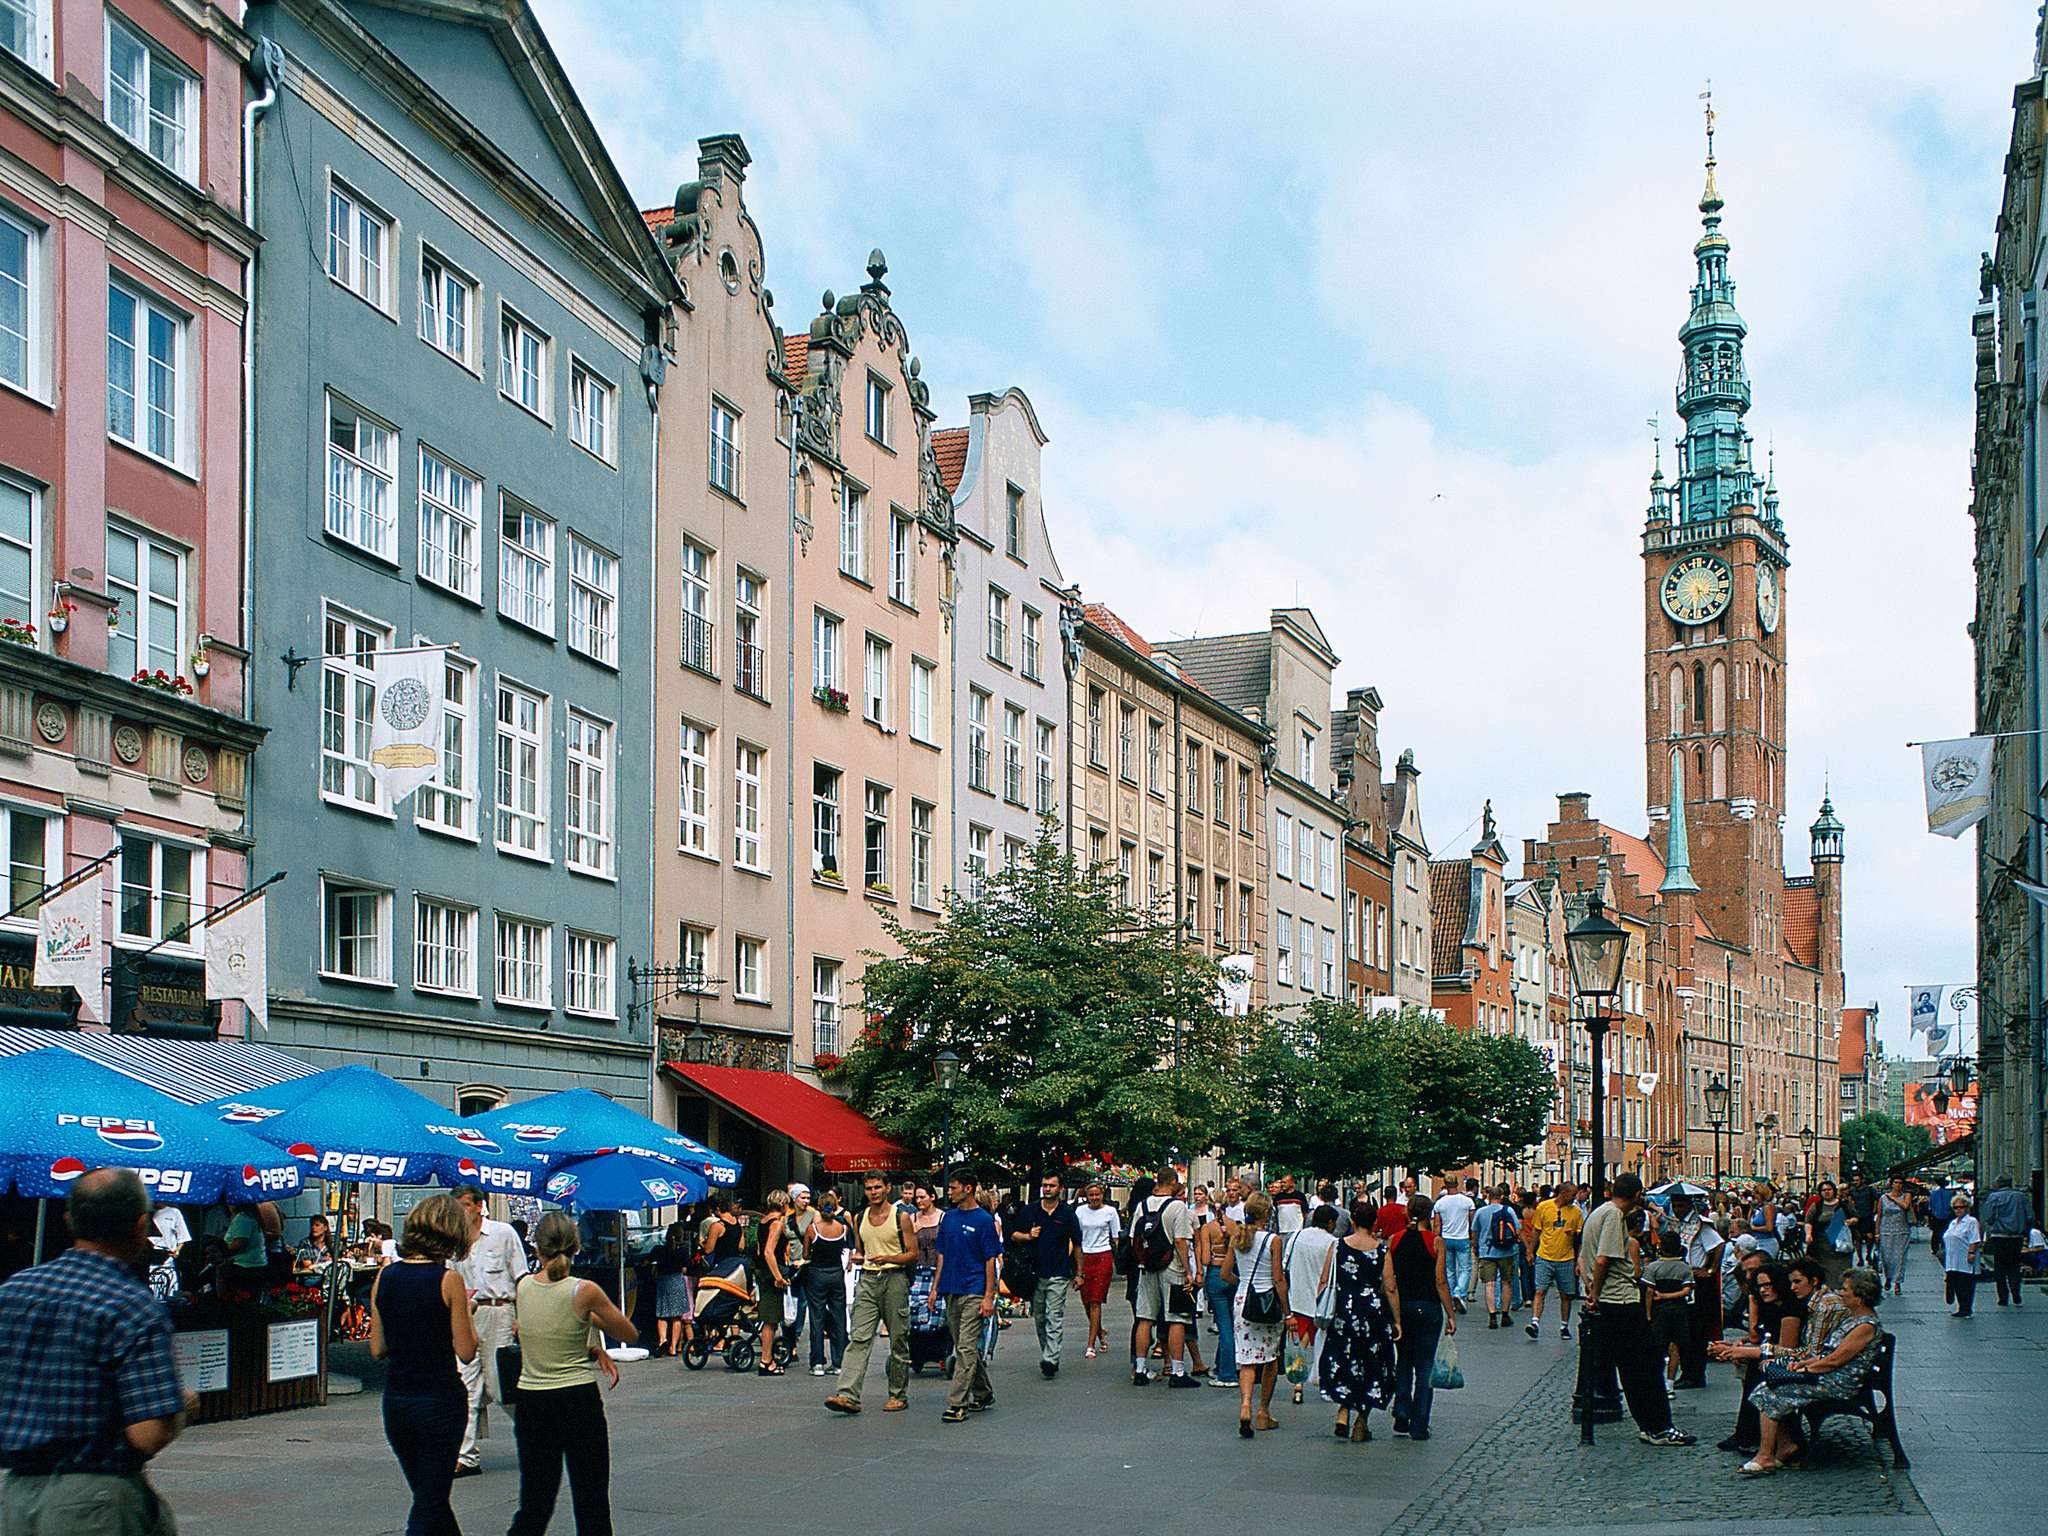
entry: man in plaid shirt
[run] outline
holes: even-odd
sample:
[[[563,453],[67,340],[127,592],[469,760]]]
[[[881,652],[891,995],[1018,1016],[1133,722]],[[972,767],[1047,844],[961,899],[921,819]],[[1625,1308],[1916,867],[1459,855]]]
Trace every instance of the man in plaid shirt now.
[[[83,1174],[70,1188],[66,1207],[75,1245],[56,1259],[17,1274],[0,1287],[0,1462],[9,1472],[0,1499],[0,1531],[6,1536],[41,1536],[88,1528],[118,1536],[173,1536],[176,1524],[142,1474],[145,1464],[176,1438],[195,1399],[180,1386],[167,1314],[138,1276],[150,1252],[150,1198],[140,1178],[130,1170],[110,1169]]]

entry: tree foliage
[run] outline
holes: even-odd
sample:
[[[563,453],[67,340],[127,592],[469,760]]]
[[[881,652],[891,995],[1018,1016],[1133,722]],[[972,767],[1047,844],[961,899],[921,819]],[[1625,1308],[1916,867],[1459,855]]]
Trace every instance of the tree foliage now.
[[[1901,1118],[1883,1112],[1871,1111],[1844,1121],[1840,1128],[1840,1172],[1845,1173],[1860,1166],[1867,1175],[1880,1176],[1893,1165],[1930,1149],[1934,1143],[1927,1127],[1910,1125]]]
[[[889,924],[901,954],[871,957],[862,996],[869,1019],[835,1077],[853,1103],[895,1138],[940,1152],[950,1124],[951,1150],[1018,1170],[1104,1153],[1147,1164],[1211,1147],[1233,1119],[1232,1022],[1221,1015],[1218,967],[1197,949],[1179,942],[1174,925],[1126,906],[1114,871],[1085,867],[1058,845],[1049,824],[1024,856],[988,879],[979,900],[949,896],[941,922],[930,931]],[[950,1096],[935,1083],[935,1058],[947,1049],[959,1056],[962,1076]]]
[[[1415,1170],[1449,1169],[1476,1162],[1517,1157],[1525,1147],[1542,1139],[1557,1092],[1557,1077],[1533,1046],[1518,1037],[1458,1030],[1421,1011],[1404,1010],[1385,1031],[1394,1074],[1406,1092],[1401,1114],[1400,1162]]]

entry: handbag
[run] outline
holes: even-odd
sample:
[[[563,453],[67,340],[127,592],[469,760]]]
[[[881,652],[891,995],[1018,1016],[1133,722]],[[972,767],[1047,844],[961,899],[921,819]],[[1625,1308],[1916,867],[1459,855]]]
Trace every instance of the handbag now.
[[[1461,1390],[1465,1384],[1459,1364],[1458,1350],[1454,1336],[1446,1333],[1441,1336],[1431,1374],[1431,1385],[1434,1390]]]
[[[519,1398],[519,1382],[523,1366],[523,1349],[516,1341],[499,1347],[494,1354],[499,1390],[498,1395],[501,1402],[508,1405],[515,1405]]]
[[[1271,1287],[1262,1292],[1255,1286],[1259,1261],[1270,1253],[1270,1235],[1262,1233],[1253,1262],[1253,1269],[1247,1277],[1246,1290],[1241,1309],[1243,1321],[1250,1325],[1269,1326],[1280,1323],[1283,1315],[1277,1288]]]
[[[1765,1364],[1760,1378],[1764,1385],[1781,1388],[1799,1384],[1810,1384],[1814,1378],[1808,1373],[1794,1371],[1784,1362],[1775,1359]]]

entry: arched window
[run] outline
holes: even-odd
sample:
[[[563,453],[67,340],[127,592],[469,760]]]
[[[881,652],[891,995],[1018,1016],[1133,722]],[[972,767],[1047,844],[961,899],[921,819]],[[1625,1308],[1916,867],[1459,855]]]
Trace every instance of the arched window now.
[[[459,1087],[456,1093],[456,1104],[458,1116],[465,1118],[489,1112],[503,1104],[508,1096],[506,1090],[491,1084],[471,1083]]]
[[[1701,663],[1695,662],[1691,667],[1692,697],[1692,717],[1695,725],[1704,725],[1707,718],[1707,699],[1704,668]]]
[[[1697,748],[1694,751],[1693,776],[1694,793],[1704,796],[1708,788],[1705,754],[1703,749]]]
[[[1727,670],[1724,662],[1717,660],[1713,664],[1711,675],[1710,710],[1710,728],[1717,732],[1726,730],[1726,716]]]
[[[1670,733],[1675,736],[1682,729],[1683,709],[1683,673],[1681,668],[1675,665],[1670,670],[1668,682],[1669,690],[1668,704],[1670,725]]]
[[[1711,797],[1718,800],[1727,798],[1727,754],[1725,745],[1717,742],[1712,748]]]
[[[1760,663],[1757,668],[1756,687],[1756,695],[1758,703],[1758,725],[1759,735],[1768,737],[1770,733],[1770,718],[1768,706],[1768,668]]]

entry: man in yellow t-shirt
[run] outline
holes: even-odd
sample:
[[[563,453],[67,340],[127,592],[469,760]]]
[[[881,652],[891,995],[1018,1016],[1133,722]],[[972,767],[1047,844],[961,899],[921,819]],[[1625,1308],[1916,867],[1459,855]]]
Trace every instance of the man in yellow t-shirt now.
[[[1577,1290],[1576,1258],[1585,1217],[1576,1199],[1576,1188],[1569,1180],[1559,1185],[1553,1197],[1540,1202],[1536,1208],[1535,1223],[1538,1234],[1534,1270],[1534,1315],[1523,1331],[1532,1339],[1539,1338],[1546,1289],[1555,1290],[1559,1296],[1560,1338],[1570,1339],[1570,1307]]]

